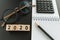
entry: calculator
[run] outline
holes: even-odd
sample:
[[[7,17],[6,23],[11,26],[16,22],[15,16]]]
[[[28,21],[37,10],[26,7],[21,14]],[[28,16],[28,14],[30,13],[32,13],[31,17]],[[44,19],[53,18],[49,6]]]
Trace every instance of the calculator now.
[[[37,5],[37,13],[54,13],[54,8],[53,7],[52,0],[36,0],[36,5],[37,3],[36,7]]]

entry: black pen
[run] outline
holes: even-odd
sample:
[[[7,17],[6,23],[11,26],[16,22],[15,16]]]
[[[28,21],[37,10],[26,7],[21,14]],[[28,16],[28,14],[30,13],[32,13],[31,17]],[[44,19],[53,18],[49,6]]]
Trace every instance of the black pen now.
[[[36,24],[47,36],[52,40],[54,40],[43,28],[36,23]]]

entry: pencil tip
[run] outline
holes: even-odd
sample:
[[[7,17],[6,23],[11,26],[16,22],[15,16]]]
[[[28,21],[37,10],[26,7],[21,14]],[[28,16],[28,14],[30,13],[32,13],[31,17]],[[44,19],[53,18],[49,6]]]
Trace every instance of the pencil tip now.
[[[35,22],[35,25],[38,26],[37,22]]]

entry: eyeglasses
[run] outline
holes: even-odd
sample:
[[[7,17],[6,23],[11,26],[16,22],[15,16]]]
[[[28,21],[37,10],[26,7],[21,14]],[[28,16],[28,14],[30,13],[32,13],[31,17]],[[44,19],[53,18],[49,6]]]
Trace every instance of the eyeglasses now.
[[[14,10],[13,9],[7,9],[7,11],[4,12],[2,18],[3,18],[3,23],[2,24],[4,26],[5,23],[14,23],[17,20],[18,17],[18,14],[17,13],[20,13],[21,15],[28,14],[30,12],[30,4],[31,2],[24,1],[19,4],[20,6],[15,8]],[[23,6],[22,6],[23,3]],[[20,13],[21,12],[21,13]]]

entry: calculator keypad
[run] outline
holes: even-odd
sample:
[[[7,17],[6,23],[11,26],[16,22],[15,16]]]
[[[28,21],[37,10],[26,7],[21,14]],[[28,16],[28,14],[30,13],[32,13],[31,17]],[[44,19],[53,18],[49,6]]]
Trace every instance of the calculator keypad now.
[[[37,12],[40,13],[54,13],[53,4],[52,6],[52,1],[50,0],[37,0]]]

